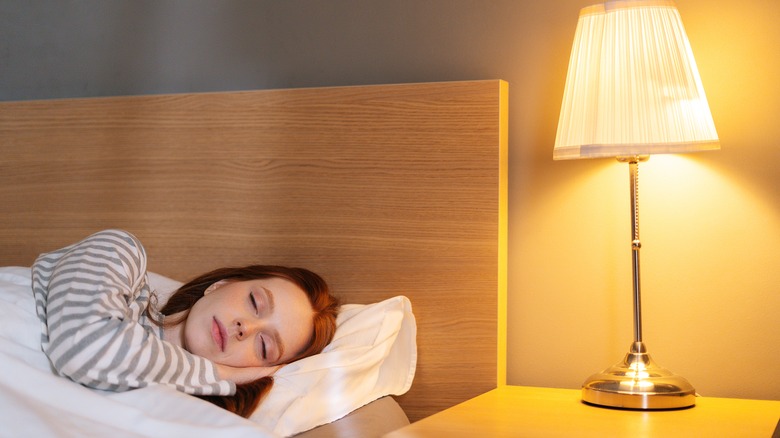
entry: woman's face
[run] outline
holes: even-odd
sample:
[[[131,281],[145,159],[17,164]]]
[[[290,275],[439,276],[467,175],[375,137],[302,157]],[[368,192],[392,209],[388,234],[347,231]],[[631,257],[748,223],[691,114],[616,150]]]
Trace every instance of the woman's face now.
[[[287,363],[307,346],[313,331],[313,309],[304,291],[288,280],[274,277],[273,278],[245,281],[221,281],[212,285],[201,299],[192,307],[184,324],[183,346],[190,352],[220,364],[236,367],[267,366]]]

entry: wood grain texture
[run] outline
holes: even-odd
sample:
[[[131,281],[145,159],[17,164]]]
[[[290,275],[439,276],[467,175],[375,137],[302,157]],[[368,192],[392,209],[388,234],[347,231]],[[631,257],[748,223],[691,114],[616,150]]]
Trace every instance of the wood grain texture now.
[[[345,302],[369,303],[402,293],[411,299],[418,324],[419,367],[412,390],[398,399],[412,422],[496,387],[497,312],[499,264],[499,196],[506,196],[499,178],[506,145],[506,84],[499,81],[461,82],[80,99],[0,103],[0,265],[30,265],[39,253],[53,250],[106,227],[129,229],[145,243],[150,259],[149,269],[182,280],[220,266],[259,263],[303,266],[321,273]]]

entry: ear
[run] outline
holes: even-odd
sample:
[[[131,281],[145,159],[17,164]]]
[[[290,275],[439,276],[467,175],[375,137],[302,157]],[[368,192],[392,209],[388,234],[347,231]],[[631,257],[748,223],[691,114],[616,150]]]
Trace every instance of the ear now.
[[[222,286],[227,283],[228,283],[228,280],[223,279],[216,282],[210,285],[204,292],[204,296],[209,294]]]

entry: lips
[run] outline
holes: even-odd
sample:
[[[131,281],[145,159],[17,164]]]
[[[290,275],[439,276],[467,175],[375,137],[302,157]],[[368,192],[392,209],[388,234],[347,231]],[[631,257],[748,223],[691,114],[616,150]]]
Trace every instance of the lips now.
[[[221,351],[224,352],[225,348],[225,343],[227,336],[227,334],[224,326],[214,316],[212,323],[211,333],[214,341]]]

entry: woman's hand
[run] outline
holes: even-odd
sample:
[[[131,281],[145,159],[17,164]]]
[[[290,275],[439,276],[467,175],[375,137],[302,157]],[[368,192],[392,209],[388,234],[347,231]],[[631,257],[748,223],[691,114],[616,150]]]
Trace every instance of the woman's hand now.
[[[267,367],[236,367],[215,363],[219,379],[229,380],[237,384],[242,384],[249,383],[264,377],[273,375],[273,374],[284,365],[279,365]]]

